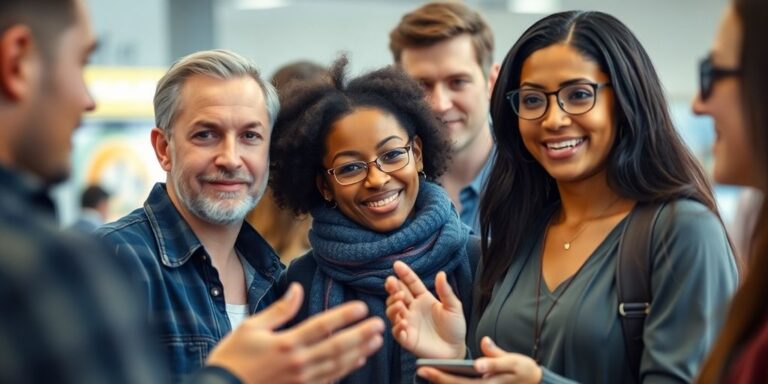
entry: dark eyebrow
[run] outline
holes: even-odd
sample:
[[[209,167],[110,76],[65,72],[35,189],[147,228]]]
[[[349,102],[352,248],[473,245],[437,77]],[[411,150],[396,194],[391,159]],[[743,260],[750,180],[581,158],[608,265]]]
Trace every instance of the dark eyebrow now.
[[[383,147],[387,143],[392,140],[397,139],[402,141],[403,140],[400,136],[392,135],[380,141],[375,147],[377,150]],[[331,159],[333,163],[338,157],[347,156],[353,157],[361,155],[356,151],[343,151],[338,153]]]
[[[559,83],[560,87],[574,84],[583,83],[594,83],[595,81],[591,79],[585,78],[575,78],[577,79],[572,79]],[[543,89],[547,88],[542,85],[530,82],[523,82],[520,87],[528,86],[534,88]]]
[[[393,135],[386,138],[381,141],[376,145],[376,149],[380,149],[382,147],[388,142],[391,140],[396,139],[402,140],[402,138],[398,136]]]

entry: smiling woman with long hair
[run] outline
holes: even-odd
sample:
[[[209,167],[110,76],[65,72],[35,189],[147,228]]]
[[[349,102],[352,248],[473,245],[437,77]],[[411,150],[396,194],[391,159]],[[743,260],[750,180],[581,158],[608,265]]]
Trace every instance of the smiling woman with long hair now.
[[[674,128],[659,80],[644,48],[624,24],[606,13],[573,11],[548,15],[528,29],[506,55],[492,97],[491,108],[498,153],[481,206],[483,254],[467,344],[474,355],[486,355],[474,363],[485,379],[516,383],[546,382],[625,383],[691,382],[720,325],[720,315],[737,283],[737,270],[730,244],[717,211],[710,186],[702,170]],[[388,314],[400,343],[422,357],[433,357],[424,346],[451,351],[453,358],[465,357],[463,338],[466,328],[450,297],[439,301],[429,293],[406,290],[417,277],[403,265],[397,265],[398,279],[388,282],[391,303]],[[649,277],[651,300],[642,328],[643,347],[637,362],[627,352],[634,344],[623,335],[616,276],[620,240],[629,216],[648,205],[661,207],[651,231]],[[427,367],[418,373],[433,382],[453,382],[461,379]]]

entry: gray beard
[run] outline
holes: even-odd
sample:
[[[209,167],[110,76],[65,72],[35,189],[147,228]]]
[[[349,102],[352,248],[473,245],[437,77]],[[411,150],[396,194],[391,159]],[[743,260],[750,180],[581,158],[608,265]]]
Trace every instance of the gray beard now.
[[[223,192],[218,194],[219,199],[215,200],[209,198],[201,195],[193,196],[186,186],[178,182],[178,178],[172,178],[175,188],[178,193],[181,203],[192,213],[199,218],[209,223],[217,225],[229,225],[244,221],[245,217],[256,205],[263,195],[266,188],[268,177],[265,176],[255,195],[249,195],[238,204],[232,207],[228,207],[221,203],[221,200],[228,200],[236,197],[237,193]]]

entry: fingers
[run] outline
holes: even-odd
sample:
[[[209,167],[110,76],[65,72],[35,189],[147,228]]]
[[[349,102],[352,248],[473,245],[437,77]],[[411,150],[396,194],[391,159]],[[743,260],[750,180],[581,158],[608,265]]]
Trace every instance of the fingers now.
[[[531,358],[527,356],[515,353],[510,353],[505,351],[496,345],[487,335],[481,342],[481,348],[486,357],[478,358],[474,365],[477,371],[483,373],[485,377],[492,377],[501,380],[505,377],[510,375],[520,382],[540,382],[543,373],[540,366]]]
[[[352,301],[343,304],[311,317],[289,330],[283,332],[298,345],[308,345],[313,344],[327,337],[339,329],[345,327],[362,319],[368,314],[368,308],[362,301]]]
[[[427,288],[413,270],[404,263],[400,261],[396,261],[393,266],[395,272],[402,283],[406,286],[407,290],[415,297],[428,292]]]
[[[462,304],[458,297],[454,293],[449,283],[448,282],[446,273],[441,271],[437,275],[435,283],[438,296],[441,303],[442,303],[446,310],[456,313],[463,313],[462,308]]]
[[[245,320],[244,325],[260,329],[273,330],[284,324],[295,316],[301,305],[303,298],[303,290],[300,285],[296,283],[291,283],[282,298],[268,307],[264,309],[257,314],[252,316]]]
[[[344,376],[364,363],[367,358],[378,350],[383,344],[384,323],[380,318],[374,317],[368,319],[353,327],[348,328],[306,349],[305,357],[308,364],[304,372],[304,377],[310,381],[331,381]]]
[[[400,291],[400,287],[398,283],[398,279],[396,277],[392,276],[388,276],[385,281],[385,289],[390,296],[394,295]]]
[[[493,374],[503,372],[513,373],[516,369],[516,365],[514,361],[508,362],[503,358],[509,354],[497,346],[490,337],[486,336],[481,339],[481,349],[486,357],[478,358],[475,364],[475,368],[480,372],[484,374]]]
[[[508,353],[496,345],[490,337],[486,336],[481,339],[481,349],[485,356],[492,357],[498,357],[503,356]]]
[[[405,305],[402,300],[395,300],[391,303],[388,303],[385,312],[386,315],[392,324],[395,324],[405,317],[405,313],[408,311]]]

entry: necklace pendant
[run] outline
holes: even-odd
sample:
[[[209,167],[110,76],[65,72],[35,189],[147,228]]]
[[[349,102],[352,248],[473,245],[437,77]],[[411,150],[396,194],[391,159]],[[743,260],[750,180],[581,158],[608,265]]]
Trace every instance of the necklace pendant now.
[[[569,250],[571,246],[571,243],[570,242],[566,242],[563,244],[563,248],[566,250]]]

